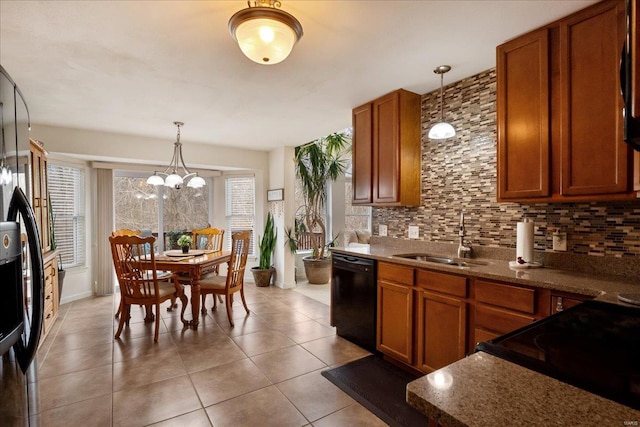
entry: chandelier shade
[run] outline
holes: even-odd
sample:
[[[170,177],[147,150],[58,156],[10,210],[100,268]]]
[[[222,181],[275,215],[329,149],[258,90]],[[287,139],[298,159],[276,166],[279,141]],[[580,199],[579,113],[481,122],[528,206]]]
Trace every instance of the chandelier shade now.
[[[433,139],[437,140],[450,138],[456,135],[455,129],[453,126],[444,120],[444,109],[443,86],[443,75],[452,69],[449,65],[441,65],[434,70],[434,73],[439,74],[441,78],[440,97],[440,122],[436,123],[429,131],[428,135],[429,139]]]
[[[186,181],[187,187],[194,188],[202,188],[206,183],[204,179],[195,173],[190,172],[186,166],[182,154],[182,144],[180,141],[180,127],[185,124],[181,122],[173,122],[178,128],[176,141],[174,144],[174,151],[172,159],[168,168],[163,172],[156,172],[147,178],[147,184],[157,186],[163,185],[171,188],[180,189]],[[182,169],[182,177],[178,172],[178,168]]]
[[[249,8],[238,11],[230,19],[228,25],[230,34],[237,42],[244,55],[254,62],[265,65],[273,65],[281,62],[288,57],[294,46],[303,36],[303,31],[300,22],[292,15],[279,9],[281,1],[269,0],[259,0],[254,2],[254,7],[249,1]]]

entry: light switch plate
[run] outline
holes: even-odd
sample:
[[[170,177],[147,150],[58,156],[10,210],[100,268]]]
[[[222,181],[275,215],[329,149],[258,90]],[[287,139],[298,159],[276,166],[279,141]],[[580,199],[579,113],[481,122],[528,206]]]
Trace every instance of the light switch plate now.
[[[419,227],[417,226],[409,226],[408,229],[408,237],[411,239],[418,239],[419,237]]]
[[[387,235],[387,225],[385,225],[381,224],[380,226],[379,224],[379,236],[384,237],[388,236]]]
[[[553,250],[556,251],[567,251],[567,233],[561,233],[557,232],[552,234],[552,238]]]

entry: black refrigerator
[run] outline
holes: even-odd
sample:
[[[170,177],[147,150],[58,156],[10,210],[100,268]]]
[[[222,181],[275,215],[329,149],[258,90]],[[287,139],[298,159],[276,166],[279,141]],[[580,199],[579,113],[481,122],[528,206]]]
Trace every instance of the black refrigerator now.
[[[30,198],[29,134],[30,124],[29,111],[21,91],[5,69],[0,64],[0,353],[2,360],[0,367],[0,425],[20,426],[29,425],[29,402],[35,401],[35,396],[29,396],[38,390],[35,385],[37,378],[34,360],[40,339],[44,301],[44,280],[40,233],[36,225],[34,212],[29,202]]]

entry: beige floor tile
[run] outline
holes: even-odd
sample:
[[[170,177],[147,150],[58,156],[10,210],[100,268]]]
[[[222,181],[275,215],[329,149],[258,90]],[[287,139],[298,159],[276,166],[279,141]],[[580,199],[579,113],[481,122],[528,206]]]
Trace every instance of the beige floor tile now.
[[[142,426],[165,420],[200,409],[201,405],[189,378],[187,375],[135,388],[117,392],[113,394],[113,410],[114,426]]]
[[[326,364],[331,366],[345,363],[349,361],[364,357],[370,354],[368,351],[336,335],[327,337],[308,342],[300,345]]]
[[[31,425],[43,427],[69,427],[74,426],[109,427],[112,425],[112,398],[111,393],[100,397],[85,400],[69,405],[49,410],[41,413],[30,418]]]
[[[314,421],[355,403],[353,399],[321,375],[321,371],[316,371],[276,384],[278,388],[295,406],[308,420]]]
[[[299,427],[309,423],[304,417],[282,394],[275,386],[270,386],[206,408],[208,414],[215,427],[259,426],[264,427]]]
[[[234,320],[235,326],[232,328],[225,316],[217,325],[229,336],[236,336],[272,329],[269,324],[255,314],[252,314],[244,318]]]
[[[173,418],[151,425],[157,427],[208,427],[212,426],[212,425],[204,409],[200,409],[200,410],[192,412]]]
[[[57,335],[50,349],[51,353],[63,352],[88,347],[92,347],[101,344],[112,343],[113,341],[115,331],[114,331],[112,326],[93,330],[92,331],[72,334]]]
[[[180,376],[186,374],[186,369],[179,355],[177,348],[172,346],[164,349],[160,349],[152,355],[145,356],[114,363],[113,368],[113,391],[119,391],[125,389],[129,389]]]
[[[251,358],[260,369],[273,383],[276,383],[326,367],[324,363],[315,357],[298,345],[294,346],[288,347],[259,355]]]
[[[250,310],[258,314],[264,314],[284,312],[289,312],[294,310],[289,306],[278,301],[267,300],[261,303],[254,303],[248,304]]]
[[[250,359],[245,359],[190,374],[190,376],[202,403],[205,407],[272,385],[271,381],[258,369]]]
[[[104,316],[105,317],[85,317],[78,319],[71,319],[65,318],[58,333],[59,335],[80,333],[92,331],[98,329],[102,329],[110,327],[113,327],[113,318]]]
[[[294,341],[281,332],[277,331],[262,331],[243,335],[237,337],[233,337],[233,341],[242,349],[247,356],[253,356],[297,344]]]
[[[112,366],[109,365],[39,380],[37,384],[30,384],[31,395],[34,400],[32,403],[33,413],[38,413],[79,402],[85,400],[100,396],[108,396],[112,391]]]
[[[280,329],[280,328],[294,323],[298,323],[308,321],[312,319],[298,312],[293,310],[288,312],[273,313],[258,315],[260,317],[269,325],[271,329]]]
[[[170,334],[168,333],[161,333],[156,344],[153,339],[153,334],[137,338],[124,339],[122,336],[119,340],[114,340],[113,349],[113,357],[114,363],[149,355],[162,351],[169,348],[175,348],[175,345]]]
[[[216,338],[207,341],[193,342],[187,345],[181,343],[178,347],[180,356],[189,374],[190,373],[225,364],[234,361],[247,358],[243,351],[228,337],[218,333]]]
[[[323,418],[312,423],[314,427],[383,427],[388,425],[358,403],[347,407]]]
[[[278,326],[277,329],[281,331],[286,335],[298,343],[302,343],[325,337],[335,335],[335,328],[325,326],[313,320]]]
[[[38,373],[40,379],[48,378],[69,373],[112,364],[112,343],[106,343],[97,345],[92,347],[88,347],[62,352],[49,352],[44,360]]]

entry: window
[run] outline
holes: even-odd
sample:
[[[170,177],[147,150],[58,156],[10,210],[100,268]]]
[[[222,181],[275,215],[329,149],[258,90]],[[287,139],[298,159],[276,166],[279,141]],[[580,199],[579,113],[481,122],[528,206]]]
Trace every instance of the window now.
[[[85,264],[85,249],[86,243],[85,234],[85,176],[84,169],[48,164],[48,177],[49,199],[52,215],[53,229],[52,238],[55,238],[56,249],[58,250],[63,268],[79,267]]]
[[[227,226],[225,234],[225,244],[228,251],[231,247],[231,236],[234,232],[246,230],[255,231],[255,177],[227,177],[225,183],[225,207],[227,222]],[[249,249],[249,254],[254,256],[254,232],[252,232]]]
[[[345,230],[371,230],[371,207],[367,206],[352,205],[352,182],[351,177],[347,177],[345,184]]]

